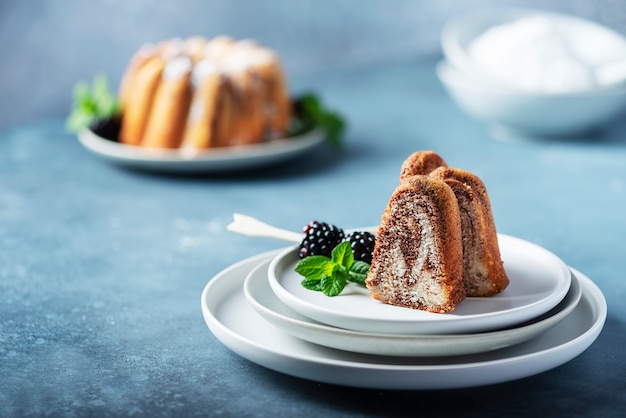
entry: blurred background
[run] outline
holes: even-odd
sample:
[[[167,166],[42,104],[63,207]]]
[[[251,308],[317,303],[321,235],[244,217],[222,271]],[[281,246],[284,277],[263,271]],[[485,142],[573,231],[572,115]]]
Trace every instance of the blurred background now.
[[[306,89],[306,75],[364,65],[382,65],[391,60],[407,60],[440,55],[439,35],[443,23],[453,15],[475,9],[496,6],[518,6],[557,11],[588,18],[626,34],[626,0],[435,0],[269,0],[265,1],[245,0],[104,0],[92,1],[70,0],[1,0],[0,5],[0,130],[18,126],[43,118],[64,118],[70,110],[72,85],[79,79],[91,80],[96,73],[106,73],[112,88],[116,89],[127,62],[134,51],[143,44],[173,37],[230,35],[236,38],[254,38],[277,51],[282,57],[293,89]]]

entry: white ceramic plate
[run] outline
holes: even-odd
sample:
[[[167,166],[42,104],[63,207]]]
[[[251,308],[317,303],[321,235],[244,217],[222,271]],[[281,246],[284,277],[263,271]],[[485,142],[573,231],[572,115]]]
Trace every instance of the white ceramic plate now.
[[[372,298],[366,288],[350,283],[342,293],[335,297],[327,297],[322,293],[309,290],[301,286],[302,277],[294,270],[298,260],[296,247],[286,248],[271,262],[268,272],[270,285],[280,300],[294,310],[319,322],[338,327],[357,331],[377,333],[424,334],[445,334],[482,332],[511,326],[526,321],[543,314],[556,306],[569,290],[571,278],[567,265],[554,254],[541,247],[521,239],[499,234],[498,238],[501,254],[510,283],[504,291],[492,297],[467,298],[457,306],[453,312],[444,314],[434,313],[384,304]]]
[[[287,333],[307,341],[329,347],[360,353],[393,356],[427,356],[438,357],[477,353],[499,349],[529,340],[550,329],[566,317],[578,304],[582,291],[577,279],[573,275],[570,289],[563,301],[547,313],[517,327],[497,331],[472,334],[428,335],[376,334],[346,330],[321,324],[295,312],[280,301],[275,295],[269,285],[267,273],[270,260],[268,259],[251,270],[244,283],[244,294],[252,307],[264,318]]]
[[[215,149],[208,151],[152,149],[124,144],[105,139],[88,130],[79,132],[78,137],[80,141],[87,149],[108,160],[129,167],[155,171],[178,172],[222,172],[252,169],[279,163],[307,153],[324,140],[323,134],[318,130],[313,130],[302,135],[253,145]]]
[[[243,293],[243,283],[252,268],[276,254],[272,252],[258,255],[241,261],[225,269],[211,279],[202,292],[201,305],[204,318],[209,328],[219,341],[239,355],[255,363],[282,373],[319,382],[349,386],[379,389],[440,389],[478,386],[505,382],[541,373],[570,361],[588,348],[596,339],[603,327],[607,312],[606,302],[600,290],[590,279],[575,270],[583,291],[581,300],[571,314],[552,329],[529,341],[492,352],[450,357],[396,357],[367,355],[329,348],[307,342],[283,332],[258,315],[247,301]]]

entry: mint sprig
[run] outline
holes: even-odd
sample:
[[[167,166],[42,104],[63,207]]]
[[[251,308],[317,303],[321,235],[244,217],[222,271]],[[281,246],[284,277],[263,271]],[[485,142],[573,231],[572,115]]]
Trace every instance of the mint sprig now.
[[[353,282],[361,285],[365,285],[365,280],[369,271],[370,265],[364,261],[358,260],[354,260],[354,256],[349,242],[345,241],[335,247],[331,254],[331,258],[319,255],[306,257],[299,261],[295,268],[296,272],[305,277],[301,282],[302,286],[310,290],[319,291],[323,292],[327,296],[337,296],[343,291],[348,282]]]
[[[73,91],[73,101],[72,108],[66,122],[66,129],[70,132],[78,132],[87,128],[94,121],[98,119],[106,119],[116,116],[119,112],[119,103],[116,97],[109,89],[108,83],[105,75],[99,74],[94,77],[91,87],[84,81],[80,81],[75,84]]]
[[[337,149],[341,148],[347,125],[344,118],[339,114],[325,107],[320,99],[316,94],[309,92],[299,96],[294,100],[294,104],[296,116],[292,121],[291,132],[294,134],[302,133],[314,127],[318,127],[323,130],[327,141],[333,148]]]

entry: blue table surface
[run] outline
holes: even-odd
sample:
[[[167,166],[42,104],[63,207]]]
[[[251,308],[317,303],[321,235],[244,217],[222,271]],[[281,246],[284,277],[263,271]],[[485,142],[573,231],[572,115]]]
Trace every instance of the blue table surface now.
[[[625,323],[626,275],[623,268],[626,254],[626,123],[617,121],[596,135],[572,140],[493,140],[483,125],[462,113],[449,98],[434,75],[435,59],[412,60],[312,75],[292,81],[294,90],[315,89],[329,106],[341,111],[350,123],[343,150],[337,152],[324,145],[310,155],[266,169],[225,175],[175,176],[129,170],[110,164],[82,147],[73,135],[64,132],[63,120],[49,120],[0,133],[0,416],[377,416],[448,415],[472,417],[533,416],[619,416],[626,410]],[[525,239],[545,247],[592,279],[604,291],[609,311],[603,331],[591,347],[572,361],[539,375],[492,386],[442,391],[395,391],[348,388],[300,379],[266,369],[236,355],[215,338],[204,323],[200,307],[200,294],[211,277],[238,260],[287,245],[274,239],[245,237],[225,230],[234,212],[245,213],[282,228],[298,231],[313,218],[348,228],[376,225],[397,182],[400,164],[412,151],[434,149],[452,165],[478,173],[488,188],[498,231]]]

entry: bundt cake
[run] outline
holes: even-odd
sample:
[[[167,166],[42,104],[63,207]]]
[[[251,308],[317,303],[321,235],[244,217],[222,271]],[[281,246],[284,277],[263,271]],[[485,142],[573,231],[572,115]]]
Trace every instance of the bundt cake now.
[[[185,40],[173,39],[143,47],[131,58],[120,85],[119,98],[122,115],[120,141],[127,144],[158,148],[182,148],[201,149],[250,144],[285,136],[291,116],[291,104],[279,57],[275,52],[250,40],[236,41],[227,37],[218,37],[210,40],[200,37],[193,37]]]
[[[487,191],[481,179],[473,173],[457,168],[440,167],[431,172],[429,176],[443,181],[450,186],[456,197],[460,213],[463,244],[463,275],[466,296],[490,296],[498,293],[505,289],[509,283],[501,258],[495,225]]]
[[[500,254],[495,224],[486,187],[480,178],[471,172],[457,168],[450,168],[439,155],[431,151],[419,151],[410,155],[402,165],[399,184],[390,199],[382,217],[366,283],[372,297],[389,304],[442,313],[454,310],[457,304],[466,297],[480,297],[491,296],[502,291],[510,284]]]
[[[465,298],[465,293],[462,274],[463,262],[460,213],[453,190],[443,181],[422,174],[404,178],[392,195],[382,216],[366,285],[372,297],[388,304],[439,313],[450,312]]]
[[[401,167],[400,180],[415,175],[427,175],[432,171],[439,167],[447,167],[447,165],[443,158],[433,151],[417,151],[410,155],[403,163]]]

